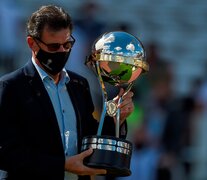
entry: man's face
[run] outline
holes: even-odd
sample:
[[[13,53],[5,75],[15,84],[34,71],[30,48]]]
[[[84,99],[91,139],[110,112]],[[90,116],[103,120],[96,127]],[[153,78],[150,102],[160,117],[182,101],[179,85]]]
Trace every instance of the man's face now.
[[[73,45],[75,41],[75,39],[71,36],[71,32],[69,28],[58,30],[60,31],[52,31],[47,27],[46,26],[43,30],[41,38],[37,38],[29,36],[27,37],[27,41],[29,46],[32,50],[32,55],[37,65],[44,69],[47,68],[50,74],[56,75],[56,72],[61,72],[61,69],[59,69],[63,66],[65,65],[65,60],[67,60],[68,56]],[[43,66],[43,60],[45,65],[45,62],[48,66],[48,62],[50,59],[50,66],[54,66],[52,67],[46,67]],[[59,58],[63,61],[57,61],[56,62],[57,58]],[[57,65],[56,64],[57,62],[62,64]],[[55,67],[59,67],[59,68],[58,69]],[[58,66],[60,65],[62,66],[60,67]],[[39,50],[41,49],[42,51]],[[58,73],[57,74],[58,77]]]

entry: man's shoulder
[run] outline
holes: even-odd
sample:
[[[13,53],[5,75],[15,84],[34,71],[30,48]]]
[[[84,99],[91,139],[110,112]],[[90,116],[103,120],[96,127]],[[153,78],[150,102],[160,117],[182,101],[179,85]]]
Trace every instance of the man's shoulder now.
[[[22,73],[22,68],[20,68],[11,72],[9,72],[5,74],[0,77],[0,81],[5,81],[3,82],[10,81],[14,81],[18,79],[18,76],[19,78]]]
[[[22,73],[22,68],[16,70],[15,71],[9,72],[5,74],[0,77],[0,87],[2,91],[7,89],[8,91],[8,89],[13,90],[17,90],[18,87],[21,87],[22,84],[26,84],[21,80],[23,79],[21,73],[22,75],[21,71]]]
[[[34,70],[31,70],[32,63],[30,62],[27,63],[21,67],[20,67],[17,69],[11,72],[9,72],[5,74],[0,77],[0,82],[12,82],[19,81],[23,80],[25,76],[31,76],[31,71],[33,74]]]

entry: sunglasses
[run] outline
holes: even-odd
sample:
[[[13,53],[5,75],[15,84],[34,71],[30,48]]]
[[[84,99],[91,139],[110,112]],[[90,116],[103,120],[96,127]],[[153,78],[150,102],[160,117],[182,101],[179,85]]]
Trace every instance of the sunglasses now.
[[[56,43],[46,43],[44,42],[40,39],[38,38],[34,38],[36,39],[40,42],[46,46],[47,46],[48,50],[51,51],[57,51],[62,45],[66,51],[67,50],[71,49],[75,42],[75,38],[71,35],[67,42],[63,43],[64,44]]]

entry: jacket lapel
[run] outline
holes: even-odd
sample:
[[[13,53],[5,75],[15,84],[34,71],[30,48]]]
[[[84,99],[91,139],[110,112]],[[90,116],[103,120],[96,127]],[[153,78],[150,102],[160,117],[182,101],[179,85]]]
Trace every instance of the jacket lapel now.
[[[42,115],[44,120],[49,120],[48,127],[49,125],[56,135],[55,137],[58,137],[60,143],[61,142],[62,142],[61,138],[61,134],[59,128],[58,122],[57,121],[56,116],[52,103],[48,94],[40,77],[37,71],[31,61],[29,61],[25,67],[24,70],[25,75],[28,80],[29,85],[30,85],[34,95],[35,100],[39,101],[39,109],[41,109]]]
[[[32,63],[31,60],[25,67],[25,74],[28,79],[29,84],[34,93],[34,95],[39,102],[40,105],[43,110],[48,116],[53,117],[55,116],[55,113],[49,96],[39,75]]]

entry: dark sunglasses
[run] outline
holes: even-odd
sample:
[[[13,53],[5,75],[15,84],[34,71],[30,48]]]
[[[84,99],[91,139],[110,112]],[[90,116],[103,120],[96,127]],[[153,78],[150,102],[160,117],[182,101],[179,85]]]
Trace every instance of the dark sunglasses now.
[[[49,43],[49,44],[44,42],[40,39],[38,38],[34,38],[36,39],[42,43],[46,46],[47,46],[48,50],[51,51],[57,51],[61,46],[61,45],[63,46],[65,50],[67,50],[71,49],[75,42],[75,38],[71,35],[67,42],[63,43],[64,44],[56,43]]]

